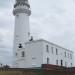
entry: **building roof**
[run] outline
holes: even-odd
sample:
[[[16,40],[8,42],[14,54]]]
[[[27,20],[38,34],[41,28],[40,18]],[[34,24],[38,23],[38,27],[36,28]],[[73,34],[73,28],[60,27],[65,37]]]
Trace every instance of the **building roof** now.
[[[42,39],[38,39],[40,40],[35,40],[28,42],[25,43],[28,44],[35,43],[40,41],[41,42],[45,42],[51,44],[60,48],[64,49],[73,53],[74,52],[66,48],[60,46],[49,41]]]

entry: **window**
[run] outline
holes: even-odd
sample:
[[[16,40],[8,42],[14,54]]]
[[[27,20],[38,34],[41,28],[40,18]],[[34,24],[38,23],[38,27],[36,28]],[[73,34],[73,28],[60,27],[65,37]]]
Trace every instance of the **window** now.
[[[34,60],[37,58],[32,58]]]
[[[28,32],[28,36],[30,36],[30,32]]]
[[[49,58],[47,58],[47,64],[49,64]]]
[[[71,66],[72,68],[72,64],[71,62]]]
[[[70,58],[72,59],[72,54],[70,54]]]
[[[53,47],[51,47],[52,53],[53,55]]]
[[[58,65],[58,60],[56,60],[56,65]]]
[[[66,58],[66,52],[64,53],[65,55]]]
[[[17,15],[17,19],[19,16],[20,15]]]
[[[18,48],[19,46],[19,48],[23,48],[22,44],[19,44]]]
[[[58,49],[56,47],[56,55],[58,55]]]
[[[68,59],[69,57],[69,52],[68,54]]]
[[[26,52],[22,51],[22,57],[25,57],[25,53]]]
[[[15,55],[17,56],[19,54],[16,53]]]
[[[49,46],[47,44],[46,47],[47,52],[49,52]]]
[[[61,60],[61,66],[63,66],[63,60]]]
[[[67,67],[67,62],[65,62],[65,66]]]

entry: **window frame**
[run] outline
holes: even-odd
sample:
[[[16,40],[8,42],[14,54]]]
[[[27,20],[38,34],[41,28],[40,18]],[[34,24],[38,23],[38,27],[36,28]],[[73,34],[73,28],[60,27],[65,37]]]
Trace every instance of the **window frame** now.
[[[56,47],[56,55],[58,55],[58,49]]]
[[[46,50],[49,54],[49,45],[46,45]]]
[[[67,54],[65,50],[64,55],[65,53],[65,57],[67,57]]]
[[[54,53],[53,48],[54,47],[51,47],[52,55]]]
[[[59,65],[59,61],[57,59],[56,61],[56,65]]]
[[[25,57],[25,51],[22,51],[21,53],[21,57]]]
[[[47,58],[47,64],[49,64],[49,58]]]

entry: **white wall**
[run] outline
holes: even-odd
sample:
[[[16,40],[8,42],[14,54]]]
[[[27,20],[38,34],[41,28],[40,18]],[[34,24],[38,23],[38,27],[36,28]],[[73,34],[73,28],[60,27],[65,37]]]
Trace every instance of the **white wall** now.
[[[70,55],[68,59],[68,52],[70,54],[74,54],[72,52],[68,50],[54,44],[48,42],[44,40],[34,40],[36,41],[28,42],[24,45],[26,45],[25,48],[20,49],[19,48],[17,52],[18,54],[16,58],[16,67],[23,68],[39,67],[41,67],[42,64],[47,64],[47,58],[49,58],[50,59],[49,64],[57,65],[56,64],[56,60],[58,60],[58,65],[62,66],[61,65],[61,60],[63,60],[63,66],[65,66],[65,62],[67,62],[66,68],[67,67],[71,67],[71,63],[73,63],[73,59],[70,58]],[[22,57],[22,51],[25,51],[25,57]],[[46,45],[50,46],[49,47],[49,52],[47,52]],[[58,50],[58,55],[56,55],[56,47]],[[52,51],[51,47],[53,47],[53,53],[52,55]],[[66,55],[67,53],[66,58],[64,52],[66,51]]]
[[[42,49],[43,51],[43,46],[42,42],[38,41],[39,42],[34,42],[26,43],[26,45],[25,49],[22,49],[18,51],[19,56],[17,56],[18,59],[17,64],[18,62],[18,67],[21,68],[26,68],[37,67],[41,67],[42,62],[43,64],[42,60],[43,62],[42,56],[43,58]],[[21,52],[24,51],[25,51],[25,57],[21,57]]]
[[[22,5],[16,5],[18,6],[14,8],[13,13],[14,14],[15,18],[15,22],[14,35],[14,42],[13,53],[13,57],[14,59],[15,57],[14,62],[17,60],[18,61],[17,59],[20,59],[18,58],[16,58],[15,55],[18,51],[19,47],[19,44],[22,44],[23,48],[25,48],[25,43],[29,41],[30,35],[29,36],[30,32],[29,21],[29,15],[25,12],[23,13],[22,11],[25,10],[29,10],[29,6],[28,8],[25,4],[24,6]],[[21,11],[16,12],[18,10],[20,10],[21,9],[23,10]],[[17,13],[15,15],[14,12],[15,12]],[[19,14],[19,12],[20,12],[20,13]],[[16,64],[17,64],[17,63],[16,62]]]
[[[58,65],[62,66],[61,65],[61,60],[63,60],[63,66],[65,66],[65,62],[67,62],[67,66],[66,64],[67,67],[71,67],[71,62],[73,65],[73,59],[70,58],[70,54],[74,55],[72,54],[74,53],[66,49],[56,45],[43,40],[44,47],[43,48],[43,64],[47,63],[47,58],[51,59],[50,60],[50,62],[48,63],[56,65],[56,60],[58,60]],[[49,47],[49,52],[47,52],[46,45],[50,46]],[[58,50],[58,55],[56,55],[56,47]],[[52,51],[51,46],[52,48],[53,46],[53,54]],[[66,58],[65,56],[64,52],[66,52]],[[69,52],[69,56],[68,58],[68,54]]]

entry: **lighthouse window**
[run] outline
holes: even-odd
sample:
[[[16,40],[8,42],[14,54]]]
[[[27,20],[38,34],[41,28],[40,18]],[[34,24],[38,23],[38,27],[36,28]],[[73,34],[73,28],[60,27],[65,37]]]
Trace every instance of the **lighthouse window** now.
[[[20,45],[17,47],[22,48],[22,44],[18,44]]]
[[[26,52],[22,51],[22,57],[25,57],[25,53]]]

